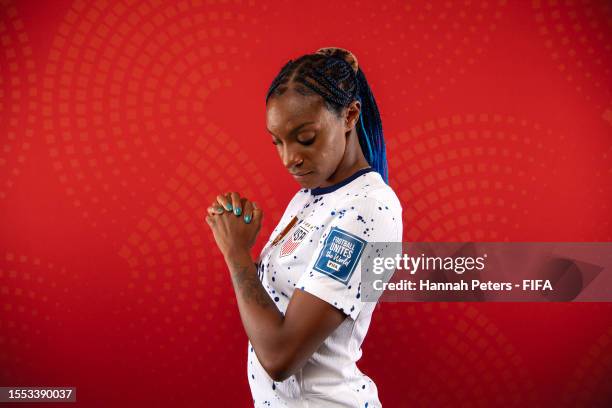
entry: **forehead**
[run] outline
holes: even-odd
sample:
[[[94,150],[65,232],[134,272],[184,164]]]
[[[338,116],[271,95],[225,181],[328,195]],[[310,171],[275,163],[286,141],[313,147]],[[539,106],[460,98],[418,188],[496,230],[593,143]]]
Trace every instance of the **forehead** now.
[[[280,134],[291,130],[296,126],[309,121],[317,123],[327,119],[328,111],[322,98],[318,95],[303,95],[290,88],[281,95],[277,95],[268,101],[266,112],[266,118],[268,129],[275,133]]]

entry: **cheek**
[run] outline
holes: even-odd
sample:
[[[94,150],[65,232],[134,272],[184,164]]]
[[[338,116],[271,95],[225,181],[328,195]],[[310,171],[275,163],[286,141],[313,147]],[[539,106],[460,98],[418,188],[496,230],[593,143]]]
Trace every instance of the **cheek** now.
[[[334,135],[326,138],[326,142],[321,151],[320,156],[321,160],[325,160],[330,166],[334,165],[341,160],[345,150],[345,140],[342,136]]]

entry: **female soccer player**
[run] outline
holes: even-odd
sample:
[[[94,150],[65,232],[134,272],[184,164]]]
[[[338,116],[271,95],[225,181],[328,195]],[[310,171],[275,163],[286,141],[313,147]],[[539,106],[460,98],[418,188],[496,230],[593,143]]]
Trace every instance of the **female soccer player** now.
[[[352,52],[338,48],[325,48],[286,63],[272,83],[266,97],[268,130],[284,166],[302,187],[291,200],[255,264],[249,253],[262,223],[262,209],[237,193],[220,194],[208,210],[207,222],[229,268],[242,322],[249,339],[248,356],[248,377],[255,407],[380,407],[377,386],[355,366],[362,354],[361,345],[368,330],[375,303],[361,300],[361,256],[367,242],[400,242],[402,235],[402,208],[388,181],[384,139],[379,111],[364,74]]]

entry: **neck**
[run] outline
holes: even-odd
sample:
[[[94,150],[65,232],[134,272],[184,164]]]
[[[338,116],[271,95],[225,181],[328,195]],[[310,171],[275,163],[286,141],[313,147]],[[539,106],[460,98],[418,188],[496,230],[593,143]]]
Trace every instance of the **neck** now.
[[[359,170],[370,166],[369,165],[360,146],[357,133],[355,128],[353,128],[350,134],[347,138],[347,141],[343,158],[335,171],[320,187],[327,187],[335,184],[349,177]]]

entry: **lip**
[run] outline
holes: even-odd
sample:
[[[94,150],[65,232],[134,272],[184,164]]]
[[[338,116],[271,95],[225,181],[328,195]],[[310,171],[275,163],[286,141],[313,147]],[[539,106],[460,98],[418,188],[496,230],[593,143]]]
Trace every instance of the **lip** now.
[[[296,174],[293,174],[292,172],[292,176],[297,179],[300,179],[304,178],[309,175],[313,173],[312,171],[308,172]]]

